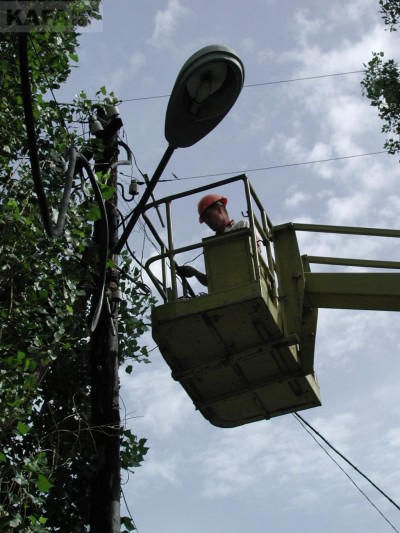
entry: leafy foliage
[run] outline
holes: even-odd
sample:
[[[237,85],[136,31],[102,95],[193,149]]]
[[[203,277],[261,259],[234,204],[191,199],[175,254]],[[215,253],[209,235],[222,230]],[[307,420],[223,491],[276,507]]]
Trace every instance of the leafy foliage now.
[[[378,109],[379,117],[383,120],[382,132],[390,135],[385,142],[384,147],[390,154],[394,154],[400,151],[400,144],[399,140],[400,130],[400,73],[398,65],[391,59],[384,62],[384,52],[373,53],[373,58],[368,64],[366,73],[362,82],[363,94],[371,100],[371,105]]]
[[[387,1],[383,0],[379,0],[379,4],[381,8],[382,17],[385,23],[390,26],[390,31],[396,31],[396,26],[399,22],[400,18],[400,0],[391,0]]]
[[[392,59],[384,60],[384,52],[374,52],[371,60],[366,67],[366,71],[365,76],[361,83],[363,94],[371,100],[371,105],[377,108],[379,115],[383,122],[382,132],[389,135],[384,144],[385,149],[391,154],[400,153],[400,74],[399,65]],[[387,2],[380,0],[381,12],[385,23],[390,26],[390,31],[396,31],[396,26],[400,21],[400,0],[394,0]]]
[[[5,98],[0,108],[0,434],[0,530],[26,533],[52,531],[74,533],[88,530],[89,487],[96,455],[91,429],[89,360],[90,340],[88,329],[88,299],[91,293],[96,264],[86,259],[93,248],[93,195],[86,181],[76,176],[64,233],[60,239],[50,240],[44,232],[30,171],[17,58],[18,34],[11,31],[0,34],[0,75]],[[78,34],[75,27],[77,19],[82,27],[99,17],[99,1],[75,0],[70,4],[70,11],[57,11],[52,20],[58,31],[30,32],[28,52],[41,171],[52,212],[56,213],[64,181],[65,159],[68,148],[73,144],[83,151],[88,149],[87,140],[82,134],[81,123],[87,123],[93,104],[83,92],[72,105],[58,105],[47,95],[67,80],[71,62],[77,62]],[[129,257],[123,253],[122,268],[130,277],[122,280],[121,289],[125,299],[121,307],[120,362],[148,360],[146,349],[139,346],[137,338],[146,328],[143,315],[150,304],[148,295],[136,292],[137,271],[130,272]],[[127,429],[121,429],[121,461],[124,469],[139,466],[147,450],[144,439],[138,439]],[[125,518],[121,521],[127,531],[133,530],[132,520]],[[104,183],[102,189],[105,196],[112,193]],[[103,87],[96,98],[108,94]]]

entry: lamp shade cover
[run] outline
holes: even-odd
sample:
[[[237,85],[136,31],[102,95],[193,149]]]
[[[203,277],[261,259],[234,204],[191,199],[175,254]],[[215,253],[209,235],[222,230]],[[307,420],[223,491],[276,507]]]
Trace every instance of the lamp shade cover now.
[[[244,83],[244,66],[234,51],[222,45],[211,45],[199,50],[186,61],[178,75],[171,94],[166,112],[165,127],[165,137],[171,147],[180,148],[192,146],[216,127],[227,114],[237,100]]]

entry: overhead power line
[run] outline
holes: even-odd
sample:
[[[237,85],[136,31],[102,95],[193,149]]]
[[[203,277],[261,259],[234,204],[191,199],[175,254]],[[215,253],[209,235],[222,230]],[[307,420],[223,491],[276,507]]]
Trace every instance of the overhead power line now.
[[[349,465],[378,491],[395,507],[400,510],[399,505],[384,492],[368,477],[361,471],[340,452],[308,422],[296,412],[292,414],[293,416],[311,436],[317,443],[350,480],[369,502],[381,515],[397,533],[399,533],[392,523],[390,522],[354,481],[351,477],[327,451],[313,435],[311,432],[315,433],[327,446]]]
[[[242,87],[247,88],[261,86],[274,85],[279,84],[318,79],[333,77],[364,73],[366,70],[356,70],[358,71],[353,71],[321,75],[312,76],[295,78],[291,79],[280,80],[250,84],[246,84]],[[158,95],[143,97],[130,98],[126,99],[122,99],[121,102],[129,102],[136,101],[157,99],[168,98],[171,94],[166,94],[162,95]]]
[[[298,419],[310,429],[320,438],[338,455],[363,477],[391,503],[400,511],[400,506],[388,496],[362,472],[353,464],[342,454],[326,439],[302,417],[298,413],[294,413],[294,417]]]
[[[292,167],[320,163],[342,160],[387,153],[389,152],[385,150],[380,151],[344,156],[340,156],[332,158],[293,163],[263,167],[246,169],[242,169],[233,171],[228,171],[203,175],[189,176],[190,177],[177,178],[181,180],[194,179],[206,178],[227,175],[233,175],[254,172],[271,170],[274,169]],[[174,179],[166,180],[159,180],[162,181],[174,181],[177,179],[173,173]]]
[[[351,71],[347,72],[313,76],[296,78],[283,80],[274,81],[268,82],[264,82],[252,84],[247,84],[243,86],[247,88],[250,87],[254,87],[267,85],[271,85],[285,83],[289,83],[293,82],[311,80],[331,77],[348,75],[353,74],[364,73],[366,70],[359,70],[355,71]]]

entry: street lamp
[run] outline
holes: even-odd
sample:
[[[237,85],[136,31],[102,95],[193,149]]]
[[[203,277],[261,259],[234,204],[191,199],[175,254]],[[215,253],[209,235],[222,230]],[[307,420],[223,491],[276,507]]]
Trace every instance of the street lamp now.
[[[116,254],[120,253],[143,210],[175,149],[192,146],[214,129],[222,120],[233,106],[241,91],[244,81],[244,66],[233,50],[221,45],[211,45],[201,49],[190,57],[183,66],[179,73],[172,91],[166,112],[165,129],[165,137],[169,144],[153,176],[147,186],[114,250]]]
[[[231,109],[240,93],[244,80],[244,69],[240,60],[232,50],[220,45],[212,45],[201,49],[189,58],[180,71],[172,91],[166,113],[165,136],[170,146],[175,148],[192,146],[205,136],[217,126]]]

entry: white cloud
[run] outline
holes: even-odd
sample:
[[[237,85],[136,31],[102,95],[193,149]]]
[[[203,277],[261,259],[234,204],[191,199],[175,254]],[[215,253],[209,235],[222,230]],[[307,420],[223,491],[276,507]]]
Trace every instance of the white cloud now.
[[[339,10],[336,6],[332,6],[329,13],[329,18],[334,21],[338,25],[343,25],[343,19],[351,23],[362,23],[362,19],[369,19],[377,20],[379,16],[378,11],[379,6],[376,0],[352,0],[352,2],[344,2]]]
[[[304,147],[302,143],[302,139],[298,136],[289,136],[279,132],[271,137],[268,142],[263,145],[262,150],[264,153],[271,154],[275,153],[279,150],[283,152],[284,156],[286,156],[290,162],[300,161],[304,161],[306,154]]]
[[[311,151],[309,156],[311,160],[316,160],[327,159],[333,157],[333,154],[331,146],[326,144],[327,143],[320,142],[316,142]]]
[[[386,225],[390,228],[395,228],[399,226],[400,199],[400,195],[392,194],[386,197],[386,203],[381,207],[380,211],[375,213],[374,220],[376,220],[377,226],[383,227]],[[389,173],[383,171],[373,176],[376,181],[381,181],[384,175],[384,182]]]
[[[339,18],[333,16],[326,19],[316,19],[313,14],[303,10],[294,17],[293,35],[297,38],[298,46],[292,50],[285,53],[285,59],[295,61],[298,65],[297,73],[305,76],[315,74],[317,70],[322,74],[321,67],[329,73],[343,72],[362,69],[364,64],[371,58],[372,51],[384,51],[390,56],[398,57],[399,55],[396,36],[385,30],[384,25],[379,21],[378,17],[374,17],[374,23],[368,27],[368,31],[362,31],[360,23],[354,27],[355,31],[352,39],[343,36],[342,31],[344,21],[348,22],[341,13]],[[331,12],[339,11],[336,6]],[[367,10],[363,9],[361,11],[365,14]],[[349,6],[354,7],[352,1]],[[322,38],[323,34],[326,38]]]
[[[328,213],[328,217],[337,225],[349,225],[369,211],[369,208],[371,200],[370,196],[362,192],[355,192],[354,194],[337,197],[329,199],[327,203]]]
[[[188,397],[179,384],[172,379],[166,364],[160,362],[144,366],[131,376],[124,378],[124,395],[134,399],[135,411],[134,415],[139,418],[135,421],[135,426],[140,426],[142,432],[150,432],[160,435],[169,435],[184,425],[187,417],[192,415],[194,410]],[[153,359],[157,356],[153,354]]]
[[[143,68],[146,63],[146,56],[141,52],[134,52],[127,56],[126,61],[122,66],[118,66],[110,71],[107,81],[107,88],[111,89],[118,94],[124,92],[129,93],[127,89],[135,78]],[[123,55],[126,55],[124,51]]]
[[[189,12],[188,8],[182,5],[179,0],[169,0],[166,9],[162,11],[160,10],[155,13],[155,24],[153,33],[150,42],[156,47],[164,46],[175,34],[182,20],[186,17]]]
[[[317,501],[327,484],[333,487],[337,481],[342,481],[335,468],[326,468],[326,458],[324,454],[315,453],[315,444],[295,421],[293,417],[282,419],[274,419],[269,422],[261,422],[222,433],[218,439],[198,456],[197,460],[203,476],[203,496],[210,499],[231,497],[236,494],[244,495],[250,490],[254,497],[268,498],[277,492],[287,494],[286,505],[297,508],[305,502]],[[348,448],[353,435],[354,417],[351,413],[343,413],[333,417],[328,421],[323,418],[313,418],[312,425],[322,432],[325,436],[344,451]],[[304,484],[304,471],[313,479],[313,486]],[[265,482],[274,478],[273,484]]]
[[[203,472],[204,483],[203,496],[208,498],[221,497],[226,497],[236,493],[243,493],[251,486],[254,490],[262,477],[274,470],[278,466],[271,463],[276,462],[276,456],[270,461],[266,452],[272,442],[284,444],[287,440],[281,437],[282,431],[279,431],[279,427],[269,423],[258,423],[250,427],[242,427],[222,433],[211,448],[204,450],[198,458],[199,466]]]
[[[285,205],[288,207],[294,207],[307,201],[310,199],[310,195],[305,193],[301,191],[294,191],[289,193],[289,196],[285,198]]]
[[[252,37],[246,37],[242,39],[242,45],[245,51],[250,52],[254,52],[256,49],[256,42],[254,38]]]
[[[351,443],[353,436],[355,417],[354,413],[346,412],[337,415],[329,419],[318,415],[314,416],[312,425],[318,428],[319,432],[333,445],[339,447],[344,452]]]
[[[381,149],[384,137],[380,134],[381,125],[375,109],[371,108],[368,100],[361,95],[361,74],[307,81],[282,87],[287,101],[295,104],[296,109],[292,116],[291,125],[292,141],[290,145],[282,141],[289,138],[287,127],[285,134],[279,132],[263,148],[268,154],[277,149],[290,156],[290,160],[294,162],[303,155],[305,160],[353,155]],[[329,33],[335,34],[344,22],[344,16],[336,6],[322,24],[320,19],[309,12],[303,10],[294,16],[294,35],[297,40],[297,46],[281,55],[279,59],[295,66],[291,77],[304,77],[327,73],[337,73],[363,69],[364,64],[370,59],[372,50],[386,50],[389,57],[398,55],[398,47],[393,35],[385,30],[377,18],[368,31],[356,33],[353,40],[341,37],[329,37]],[[311,167],[314,173],[324,178],[333,178],[335,166],[326,163]],[[357,160],[341,166],[349,169],[348,176],[351,172],[354,178],[357,174],[357,170],[364,169],[370,176],[369,165]],[[349,21],[357,12],[353,5],[346,8]],[[372,179],[369,184],[373,185],[377,181]],[[321,39],[322,34],[327,35],[326,39]],[[366,16],[365,8],[360,11]],[[309,142],[312,146],[307,149]]]
[[[129,63],[131,68],[132,73],[135,74],[144,66],[146,62],[146,58],[144,54],[140,52],[133,52],[130,57],[129,59]]]
[[[296,12],[293,18],[293,24],[295,28],[297,38],[299,42],[303,44],[307,44],[309,39],[311,36],[320,34],[321,29],[326,25],[326,22],[320,18],[316,17],[307,10],[302,9]]]
[[[180,486],[181,482],[179,479],[179,457],[171,457],[170,453],[168,457],[164,456],[159,457],[157,453],[153,453],[151,447],[145,459],[145,463],[141,469],[136,471],[139,487],[144,488],[155,487],[159,490],[165,489],[165,485]]]

